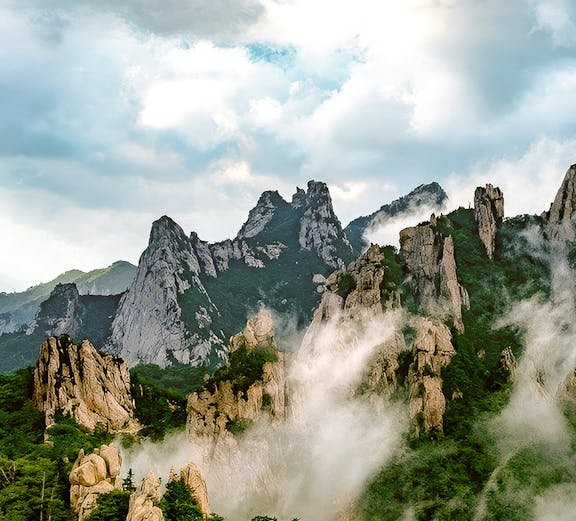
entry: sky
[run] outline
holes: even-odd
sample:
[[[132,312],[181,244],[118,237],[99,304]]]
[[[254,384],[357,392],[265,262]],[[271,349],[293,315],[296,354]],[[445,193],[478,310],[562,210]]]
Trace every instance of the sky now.
[[[453,208],[471,203],[475,186],[490,182],[503,188],[507,214],[540,213],[548,208],[569,165],[576,162],[576,3],[569,0],[161,0],[1,0],[0,5],[0,238],[0,291],[22,290],[71,268],[92,269],[123,259],[136,263],[147,243],[151,223],[165,213],[210,243],[235,236],[263,190],[277,190],[287,199],[310,179],[328,182],[337,214],[344,225],[357,216],[366,215],[422,183],[437,181],[448,191]]]

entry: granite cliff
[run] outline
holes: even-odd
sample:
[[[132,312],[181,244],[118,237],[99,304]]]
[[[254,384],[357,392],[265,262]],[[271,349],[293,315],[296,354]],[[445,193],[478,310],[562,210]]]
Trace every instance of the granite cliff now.
[[[125,363],[111,355],[100,355],[87,339],[77,346],[67,335],[51,337],[42,344],[37,365],[34,372],[34,390],[33,399],[36,406],[44,415],[46,428],[55,423],[56,412],[71,417],[80,425],[89,430],[94,430],[99,424],[111,432],[134,432],[138,427],[134,414],[134,407],[130,391],[130,375]]]

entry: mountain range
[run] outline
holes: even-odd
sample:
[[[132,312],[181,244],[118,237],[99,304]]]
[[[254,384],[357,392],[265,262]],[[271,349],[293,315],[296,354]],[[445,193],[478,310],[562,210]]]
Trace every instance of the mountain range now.
[[[571,165],[549,210],[539,215],[505,216],[505,193],[490,184],[475,189],[473,207],[435,214],[400,231],[398,246],[371,244],[358,256],[333,213],[325,184],[310,182],[307,191],[298,190],[290,203],[273,192],[265,192],[235,239],[211,245],[187,234],[167,216],[155,221],[133,283],[122,295],[82,296],[74,284],[57,285],[28,328],[42,335],[58,332],[41,343],[37,365],[0,377],[0,519],[25,519],[19,512],[65,521],[71,518],[83,521],[154,519],[168,521],[181,519],[223,521],[210,507],[231,521],[273,521],[299,518],[320,521],[420,521],[445,520],[565,521],[572,519],[576,486],[576,359],[574,355],[576,295],[576,167]],[[282,336],[285,314],[304,322],[303,335]],[[110,354],[99,352],[88,340],[74,341],[86,328]],[[182,377],[190,383],[185,397],[173,389]],[[243,314],[251,316],[226,339],[225,334]],[[273,280],[301,286],[274,291]],[[375,218],[368,216],[355,222],[368,231]],[[312,294],[316,302],[313,312],[301,305]],[[115,435],[120,449],[109,444]],[[190,382],[197,369],[202,376]]]
[[[354,220],[344,230],[334,211],[326,183],[309,181],[306,190],[298,188],[289,203],[273,190],[263,193],[235,238],[210,244],[200,239],[194,231],[188,235],[169,216],[163,216],[152,224],[148,246],[142,255],[137,268],[121,260],[102,270],[85,273],[73,270],[48,283],[33,287],[22,293],[0,295],[0,351],[3,355],[0,371],[10,371],[34,362],[38,343],[42,338],[65,331],[75,338],[90,338],[96,347],[122,356],[131,366],[141,363],[152,363],[163,367],[174,364],[216,367],[226,359],[228,338],[243,327],[248,317],[264,305],[290,319],[300,328],[308,324],[325,288],[325,278],[335,269],[342,269],[368,246],[364,237],[369,230],[385,224],[387,219],[410,213],[420,207],[439,212],[448,198],[438,183],[421,185],[407,195],[382,207],[371,215]]]

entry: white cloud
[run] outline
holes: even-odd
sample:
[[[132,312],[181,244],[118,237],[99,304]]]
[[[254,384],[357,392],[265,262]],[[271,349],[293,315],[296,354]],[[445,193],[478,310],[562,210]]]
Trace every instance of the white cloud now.
[[[479,164],[467,175],[451,175],[444,184],[449,197],[449,206],[452,210],[458,206],[473,206],[474,190],[476,186],[483,186],[488,183],[498,186],[503,190],[505,203],[505,216],[512,216],[526,213],[539,214],[548,209],[559,189],[568,166],[575,162],[576,139],[558,142],[550,139],[537,140],[521,157],[509,157]]]
[[[530,0],[536,12],[537,22],[537,27],[550,33],[556,45],[563,46],[571,46],[576,44],[576,26],[575,19],[576,11],[573,4],[568,0]]]

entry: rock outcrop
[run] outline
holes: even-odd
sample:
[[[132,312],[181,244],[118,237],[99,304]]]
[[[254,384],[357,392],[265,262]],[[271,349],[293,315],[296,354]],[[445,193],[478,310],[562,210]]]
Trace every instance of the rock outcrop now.
[[[562,242],[565,241],[572,241],[576,239],[576,234],[574,226],[574,218],[576,210],[576,164],[571,166],[566,173],[562,184],[549,210],[546,215],[548,222],[547,232],[550,237],[554,240]]]
[[[412,215],[424,212],[428,215],[433,212],[437,213],[443,210],[449,197],[438,183],[434,183],[420,185],[408,194],[383,206],[375,212],[367,216],[358,217],[349,223],[344,230],[353,248],[355,255],[360,255],[369,245],[365,236],[371,232],[385,226],[391,219],[406,218]]]
[[[446,400],[442,390],[441,369],[448,365],[456,352],[452,344],[452,336],[448,327],[439,322],[420,317],[414,317],[409,324],[414,328],[415,336],[412,347],[413,360],[409,368],[406,384],[409,394],[409,407],[412,430],[414,435],[436,431],[442,432],[443,427],[443,417],[445,410]]]
[[[321,182],[309,181],[306,192],[303,196],[295,197],[297,206],[303,210],[300,220],[299,237],[299,245],[306,250],[313,251],[329,266],[333,268],[344,268],[344,262],[339,248],[347,250],[345,255],[350,255],[352,251],[350,244],[338,220],[335,215],[327,185]]]
[[[484,244],[489,258],[492,259],[494,254],[496,243],[496,233],[498,225],[500,225],[504,216],[504,199],[502,191],[497,187],[493,187],[490,183],[483,187],[477,187],[475,191],[474,200],[474,206],[475,218],[478,228],[480,238]]]
[[[507,380],[512,382],[515,380],[518,367],[518,363],[510,346],[501,351],[500,359],[498,365],[499,370],[502,372]]]
[[[442,431],[446,400],[442,390],[441,369],[448,365],[455,354],[450,329],[441,320],[406,314],[404,329],[377,348],[366,370],[361,387],[366,392],[389,397],[399,386],[405,386],[409,396],[409,407],[412,431],[416,435],[423,432]],[[302,343],[302,350],[313,343],[313,338],[323,322],[335,318],[342,320],[366,319],[366,316],[377,318],[387,310],[398,310],[402,307],[400,294],[385,267],[385,250],[373,244],[358,260],[350,264],[345,272],[334,272],[326,281],[327,290]],[[417,267],[432,280],[445,276],[447,271],[455,276],[455,265],[446,260],[453,259],[453,250],[450,250],[451,236],[439,242],[444,247],[441,252],[435,251],[435,235],[429,234],[428,251],[414,252],[422,256],[418,259],[412,259],[411,267]],[[429,292],[424,295],[438,305],[438,294]],[[440,258],[441,267],[432,266],[428,258]],[[425,232],[432,232],[430,225],[419,227]]]
[[[256,375],[253,368],[250,375],[240,381],[217,378],[218,374],[201,389],[189,395],[187,405],[187,435],[200,446],[211,447],[211,458],[225,458],[236,450],[235,435],[251,424],[266,418],[273,423],[281,421],[285,418],[286,397],[285,382],[284,356],[276,347],[274,337],[273,322],[269,311],[262,309],[255,318],[249,320],[244,332],[232,337],[230,343],[231,363],[236,364],[235,356],[249,357],[254,350],[263,349],[276,361],[267,361],[262,364],[260,375]]]
[[[192,462],[190,462],[182,468],[180,472],[179,478],[190,491],[192,498],[196,500],[202,512],[205,516],[209,516],[211,512],[206,484],[198,467]]]
[[[130,376],[127,366],[123,361],[112,356],[99,354],[89,341],[85,340],[79,345],[74,344],[69,337],[64,335],[58,338],[52,336],[41,345],[39,360],[34,372],[34,390],[33,399],[36,406],[44,414],[47,427],[53,424],[56,411],[72,417],[82,426],[90,430],[100,425],[113,432],[130,432],[137,429],[138,425],[134,417],[134,407],[130,392]]]
[[[454,244],[451,236],[445,237],[436,230],[436,218],[432,214],[431,221],[417,226],[405,229],[400,232],[400,253],[409,276],[408,281],[409,287],[422,309],[432,317],[437,317],[448,322],[461,332],[464,328],[462,320],[462,307],[469,307],[469,298],[465,289],[458,282],[454,252]]]
[[[156,504],[161,500],[160,482],[156,477],[153,472],[150,471],[130,497],[128,514],[125,521],[165,521],[161,509]]]
[[[59,283],[65,285],[74,283],[80,295],[103,296],[117,295],[125,291],[135,277],[136,267],[126,261],[116,261],[110,266],[85,273],[79,270],[69,270],[51,281],[31,287],[22,292],[6,293],[0,292],[0,334],[17,332],[23,329],[31,332],[34,328],[32,324],[39,311],[41,303],[50,298]],[[89,337],[96,343],[93,335]],[[87,299],[81,299],[86,305]],[[60,334],[55,331],[50,334]],[[69,334],[73,334],[65,330]]]
[[[42,303],[34,320],[28,325],[27,335],[40,336],[58,336],[66,334],[74,338],[89,338],[98,347],[102,347],[110,331],[112,319],[116,311],[120,297],[119,295],[106,296],[98,295],[80,295],[75,283],[67,283],[65,284],[57,284],[47,299]]]
[[[117,449],[112,445],[104,445],[99,449],[95,449],[92,454],[85,455],[83,450],[80,451],[69,476],[70,488],[70,504],[73,511],[78,517],[78,521],[81,521],[91,513],[97,505],[98,498],[101,494],[105,494],[117,489],[121,489],[121,482],[119,477],[122,459]]]

